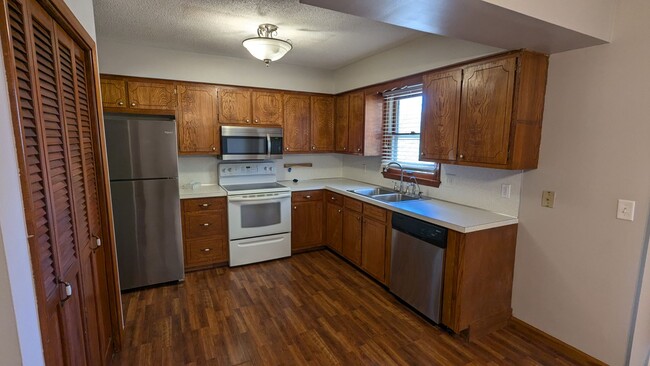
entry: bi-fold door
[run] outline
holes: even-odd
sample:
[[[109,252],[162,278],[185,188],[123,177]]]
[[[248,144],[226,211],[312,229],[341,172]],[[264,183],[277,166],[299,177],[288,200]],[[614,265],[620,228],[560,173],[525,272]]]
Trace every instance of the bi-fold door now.
[[[15,106],[13,111],[25,210],[45,358],[47,365],[102,365],[111,351],[111,325],[107,265],[107,247],[102,245],[103,237],[97,158],[98,118],[95,108],[89,48],[81,47],[49,14],[53,8],[51,4],[47,11],[34,0],[3,0],[0,16],[3,20],[2,39],[9,86]]]

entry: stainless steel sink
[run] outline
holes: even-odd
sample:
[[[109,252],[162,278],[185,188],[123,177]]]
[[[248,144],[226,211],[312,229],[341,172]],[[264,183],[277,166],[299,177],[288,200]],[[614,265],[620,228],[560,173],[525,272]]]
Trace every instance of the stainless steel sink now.
[[[399,192],[390,189],[379,187],[376,188],[368,188],[364,189],[350,190],[351,192],[366,196],[371,197],[379,195],[394,194]]]
[[[408,201],[422,199],[418,197],[409,196],[404,194],[398,193],[391,193],[389,194],[382,194],[371,196],[372,199],[375,199],[384,202],[395,202]]]

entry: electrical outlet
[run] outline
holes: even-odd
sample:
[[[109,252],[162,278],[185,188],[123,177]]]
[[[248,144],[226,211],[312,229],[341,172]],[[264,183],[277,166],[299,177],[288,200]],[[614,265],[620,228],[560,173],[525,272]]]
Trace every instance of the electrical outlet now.
[[[544,207],[553,208],[554,204],[555,196],[555,192],[553,191],[543,191],[542,198],[542,207]]]
[[[618,201],[617,214],[617,219],[632,221],[634,220],[635,201],[619,199]]]
[[[509,184],[502,184],[501,187],[501,197],[504,198],[510,198],[511,196],[511,185]]]
[[[454,174],[446,174],[446,183],[449,185],[453,185],[456,180],[456,175]]]

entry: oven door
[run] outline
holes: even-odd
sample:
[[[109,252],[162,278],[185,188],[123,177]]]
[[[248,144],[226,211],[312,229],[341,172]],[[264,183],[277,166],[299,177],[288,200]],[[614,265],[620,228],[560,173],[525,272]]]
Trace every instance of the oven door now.
[[[283,135],[282,128],[266,128],[250,127],[228,126],[222,126],[221,131],[221,156],[222,160],[251,160],[278,159],[282,158],[283,146]]]
[[[285,233],[291,232],[291,192],[276,192],[270,193],[251,194],[238,196],[228,196],[228,211],[229,233],[231,240]]]

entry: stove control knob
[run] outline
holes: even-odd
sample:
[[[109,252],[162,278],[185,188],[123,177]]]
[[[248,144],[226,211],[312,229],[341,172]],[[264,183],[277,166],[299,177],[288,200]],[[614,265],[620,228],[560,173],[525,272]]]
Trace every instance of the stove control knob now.
[[[232,168],[228,168],[228,172],[231,172],[232,170]]]

